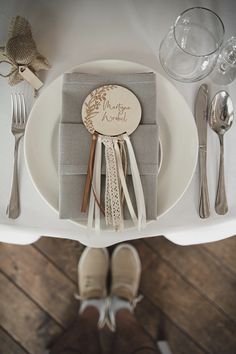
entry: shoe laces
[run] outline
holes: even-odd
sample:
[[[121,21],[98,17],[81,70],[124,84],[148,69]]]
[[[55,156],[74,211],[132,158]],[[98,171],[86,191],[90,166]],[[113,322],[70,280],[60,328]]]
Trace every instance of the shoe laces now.
[[[104,298],[104,303],[102,307],[97,308],[99,312],[99,318],[97,326],[98,324],[98,329],[102,329],[107,323],[107,325],[109,328],[109,324],[107,322],[108,302],[108,298]],[[78,294],[76,293],[74,293],[74,298],[79,301],[88,301],[93,299],[85,299]],[[87,307],[85,305],[85,308],[83,310]],[[89,304],[88,305],[89,307]]]
[[[103,307],[98,309],[99,311],[98,329],[101,329],[105,327],[106,324],[110,331],[114,332],[116,328],[115,318],[114,309],[112,309],[112,297],[110,296],[104,299],[104,305]],[[133,312],[138,303],[143,300],[143,294],[142,296],[141,294],[129,301],[127,301],[131,306],[131,311]],[[82,301],[84,300],[79,294],[75,293],[74,296],[76,300]]]
[[[79,294],[75,293],[74,294],[74,298],[79,301],[82,301],[83,300],[81,296]]]
[[[107,324],[109,329],[113,332],[116,330],[115,315],[114,310],[112,307],[112,297],[109,297],[108,300]],[[143,300],[143,295],[141,294],[129,301],[127,299],[127,301],[131,306],[131,312],[133,313],[134,310],[138,303]]]
[[[134,310],[136,306],[139,302],[141,302],[144,297],[141,293],[140,295],[139,295],[130,301],[132,308],[132,310]]]

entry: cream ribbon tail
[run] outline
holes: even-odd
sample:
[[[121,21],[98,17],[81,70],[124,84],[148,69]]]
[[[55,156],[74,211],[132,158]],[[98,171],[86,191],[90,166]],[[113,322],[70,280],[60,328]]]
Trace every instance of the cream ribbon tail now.
[[[141,180],[140,175],[137,164],[135,155],[130,139],[127,134],[124,134],[124,138],[126,142],[129,158],[132,177],[137,207],[138,213],[138,228],[139,230],[145,227],[146,225],[146,211],[144,195]]]

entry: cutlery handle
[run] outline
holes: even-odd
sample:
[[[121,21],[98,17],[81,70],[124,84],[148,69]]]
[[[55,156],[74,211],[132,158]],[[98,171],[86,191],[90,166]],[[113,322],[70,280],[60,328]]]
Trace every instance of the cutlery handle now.
[[[18,175],[18,152],[19,144],[21,137],[22,136],[18,137],[16,135],[15,140],[14,157],[14,161],[13,174],[11,192],[9,204],[6,212],[9,218],[12,219],[17,219],[20,214],[20,201],[19,194]]]
[[[206,153],[206,148],[201,148],[200,146],[199,153],[199,158],[200,178],[200,192],[199,211],[199,216],[202,218],[208,218],[210,215],[210,207],[208,189],[207,177],[206,168],[206,157],[207,151]]]
[[[220,161],[219,172],[218,183],[216,199],[215,204],[215,210],[219,215],[223,215],[227,213],[228,211],[228,207],[226,193],[225,186],[224,167],[224,146],[223,135],[219,135],[220,147]]]

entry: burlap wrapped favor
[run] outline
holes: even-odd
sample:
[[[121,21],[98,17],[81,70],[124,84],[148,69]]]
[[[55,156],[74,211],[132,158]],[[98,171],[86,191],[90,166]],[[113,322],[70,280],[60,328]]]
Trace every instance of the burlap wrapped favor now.
[[[19,72],[19,66],[27,66],[35,75],[40,69],[48,70],[50,66],[46,58],[38,52],[37,47],[32,35],[31,26],[29,22],[24,18],[20,16],[17,16],[12,19],[10,23],[8,35],[8,39],[5,47],[0,47],[0,63],[5,62],[11,64],[12,67],[9,73],[6,74],[0,73],[0,76],[7,77],[10,85],[15,85],[22,81],[23,79]]]

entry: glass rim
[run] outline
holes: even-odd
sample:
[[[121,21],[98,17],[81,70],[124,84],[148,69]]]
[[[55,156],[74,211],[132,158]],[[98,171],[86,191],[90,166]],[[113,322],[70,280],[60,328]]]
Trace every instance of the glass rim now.
[[[189,55],[196,57],[200,57],[200,58],[209,56],[217,52],[221,46],[224,40],[225,31],[225,27],[224,24],[219,15],[218,15],[212,10],[208,8],[199,6],[195,6],[197,7],[192,7],[187,9],[180,13],[181,14],[177,17],[173,26],[174,30],[173,29],[174,37],[175,41],[177,45],[181,50]],[[177,40],[175,31],[177,26],[177,23],[182,16],[186,13],[186,12],[197,9],[205,10],[211,13],[216,16],[216,17],[219,21],[222,27],[223,35],[222,33],[222,38],[216,49],[212,51],[207,54],[201,55],[197,55],[190,52],[182,48]]]

